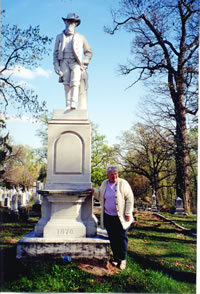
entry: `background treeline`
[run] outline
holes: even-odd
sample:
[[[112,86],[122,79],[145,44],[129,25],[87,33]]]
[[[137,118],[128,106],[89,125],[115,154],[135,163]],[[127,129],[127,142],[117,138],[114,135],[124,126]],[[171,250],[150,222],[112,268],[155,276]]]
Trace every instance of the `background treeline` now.
[[[98,187],[106,177],[106,168],[110,163],[119,166],[119,176],[129,181],[135,196],[136,205],[143,205],[147,207],[151,207],[151,197],[153,192],[155,192],[160,208],[166,211],[172,211],[176,196],[175,178],[176,174],[175,155],[175,144],[170,130],[160,128],[151,122],[139,123],[135,124],[128,130],[123,132],[118,139],[119,143],[111,147],[107,143],[106,136],[99,134],[98,125],[92,124],[92,143],[91,166],[91,179],[94,186]],[[43,127],[37,131],[43,146],[39,149],[34,149],[28,146],[24,146],[20,145],[16,146],[12,144],[8,133],[3,130],[3,123],[1,123],[1,130],[0,134],[1,148],[0,153],[1,163],[1,174],[0,183],[8,188],[19,186],[26,188],[30,188],[37,181],[45,182],[46,178],[47,150],[47,142],[48,138],[47,131],[47,127],[48,117],[45,115],[43,119]],[[188,149],[190,156],[190,163],[189,167],[190,173],[189,189],[190,193],[190,208],[193,213],[196,213],[197,199],[197,140],[198,130],[195,122],[194,127],[189,130],[188,136],[189,140],[188,145]]]

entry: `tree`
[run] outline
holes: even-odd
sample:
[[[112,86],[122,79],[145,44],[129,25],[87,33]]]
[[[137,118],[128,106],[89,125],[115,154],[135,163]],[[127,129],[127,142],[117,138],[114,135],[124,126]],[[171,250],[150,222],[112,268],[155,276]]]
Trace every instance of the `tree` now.
[[[38,148],[34,151],[37,153],[37,157],[38,155],[45,164],[47,161],[48,143],[48,122],[52,117],[52,113],[44,113],[41,117],[40,119],[41,125],[39,129],[37,130],[36,135],[39,137],[42,144],[42,147],[40,148]]]
[[[23,145],[20,145],[16,146],[12,146],[13,149],[11,154],[6,158],[6,164],[5,171],[2,177],[6,185],[11,187],[12,186],[20,186],[29,188],[33,186],[34,183],[37,179],[39,175],[39,171],[40,169],[41,163],[39,158],[35,156],[33,150],[29,147],[24,147]]]
[[[41,164],[42,162],[41,166],[38,179],[39,181],[44,182],[46,181],[47,171],[47,161],[48,143],[48,122],[52,117],[52,113],[44,113],[41,117],[40,119],[41,125],[36,134],[40,139],[42,144],[42,147],[34,150],[34,154],[39,158],[40,158]]]
[[[173,141],[170,134],[166,132],[164,133],[159,129],[155,127],[146,126],[139,123],[133,126],[129,131],[124,132],[120,139],[120,144],[116,148],[117,152],[119,155],[119,162],[123,168],[123,171],[127,174],[132,173],[145,177],[149,182],[153,193],[153,190],[158,197],[158,191],[166,185],[164,181],[168,178],[171,178],[171,186],[173,183],[175,172],[175,168],[173,164],[174,160]],[[133,189],[134,191],[134,184]]]
[[[106,144],[105,136],[98,133],[98,129],[97,125],[93,124],[92,125],[92,132],[91,161],[91,175],[92,183],[95,185],[99,186],[106,177],[106,168],[109,164],[113,164],[115,162],[114,159],[114,149]]]
[[[24,67],[31,69],[38,65],[44,55],[48,54],[49,50],[47,46],[52,43],[52,39],[46,36],[40,35],[40,30],[39,26],[34,27],[30,26],[26,29],[21,29],[16,25],[11,26],[3,24],[1,30],[0,56],[1,60],[0,73],[0,91],[1,103],[0,101],[1,112],[6,112],[8,105],[13,105],[20,114],[22,110],[36,115],[46,110],[46,104],[44,101],[40,103],[38,99],[38,95],[35,94],[33,90],[29,88],[19,80],[14,78],[13,73],[15,69],[19,71]]]
[[[133,191],[134,195],[135,203],[141,203],[141,201],[146,204],[150,204],[151,203],[152,189],[150,182],[148,178],[140,174],[135,173],[133,170],[133,172],[129,171],[132,169],[130,168],[127,172],[122,170],[122,175],[129,183]]]
[[[190,199],[190,203],[192,211],[192,212],[197,213],[197,197],[198,191],[197,187],[198,171],[198,128],[197,123],[196,125],[194,121],[195,126],[190,129],[189,136],[188,135],[189,141],[188,147],[189,153],[189,157],[190,161],[189,164],[190,176],[189,180],[190,186],[189,185]]]
[[[173,112],[169,114],[175,121],[176,127],[175,139],[176,145],[175,157],[176,165],[176,191],[178,196],[184,199],[185,210],[189,213],[189,194],[188,190],[189,182],[189,159],[187,147],[187,125],[186,118],[187,114],[196,115],[198,106],[197,99],[198,69],[199,23],[199,4],[197,0],[147,0],[121,0],[119,10],[113,12],[113,17],[114,25],[113,29],[106,29],[107,32],[113,34],[122,27],[127,31],[133,34],[134,38],[131,47],[131,52],[134,56],[134,60],[130,60],[127,65],[121,65],[120,70],[122,74],[126,75],[136,71],[139,77],[131,84],[134,85],[137,81],[157,80],[159,84],[159,90],[162,95],[166,90],[172,102],[173,108]]]
[[[0,120],[0,177],[1,177],[5,170],[5,161],[7,157],[11,154],[12,150],[12,148],[9,142],[9,133],[5,134],[4,135],[4,131],[6,127],[6,126],[5,122],[1,119]]]

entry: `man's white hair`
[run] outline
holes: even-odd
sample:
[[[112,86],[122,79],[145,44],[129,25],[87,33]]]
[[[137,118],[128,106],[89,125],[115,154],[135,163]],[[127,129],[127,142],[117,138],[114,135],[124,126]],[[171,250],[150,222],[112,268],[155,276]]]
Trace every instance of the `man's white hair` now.
[[[114,171],[118,172],[118,167],[116,166],[108,166],[106,170],[107,174],[111,171]]]

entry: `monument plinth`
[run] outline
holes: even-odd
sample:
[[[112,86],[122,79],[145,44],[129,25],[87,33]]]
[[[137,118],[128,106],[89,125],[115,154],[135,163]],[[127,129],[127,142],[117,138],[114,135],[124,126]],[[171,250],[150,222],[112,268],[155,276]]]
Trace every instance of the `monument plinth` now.
[[[86,190],[91,187],[91,126],[87,116],[87,110],[54,110],[53,117],[48,124],[48,150],[47,179],[44,191],[38,191],[42,196],[42,214],[41,218],[34,228],[34,232],[26,236],[18,242],[17,253],[17,258],[25,258],[40,257],[48,255],[52,258],[62,256],[68,255],[74,258],[88,258],[109,259],[109,241],[105,236],[105,232],[101,233],[97,229],[97,220],[93,213],[93,197]]]
[[[48,160],[47,181],[45,187],[46,190],[84,190],[91,187],[91,126],[87,116],[87,110],[74,110],[72,111],[54,110],[53,117],[49,122],[48,131]]]

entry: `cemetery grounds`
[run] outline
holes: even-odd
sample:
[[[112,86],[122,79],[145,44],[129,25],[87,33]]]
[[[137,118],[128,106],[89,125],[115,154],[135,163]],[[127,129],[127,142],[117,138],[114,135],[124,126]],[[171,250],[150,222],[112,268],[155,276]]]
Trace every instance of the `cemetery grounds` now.
[[[127,267],[123,272],[108,263],[107,265],[96,261],[83,260],[68,262],[64,262],[62,258],[55,260],[48,259],[44,260],[21,261],[16,259],[16,242],[33,229],[40,217],[38,214],[30,209],[28,219],[25,217],[19,219],[9,216],[7,208],[0,208],[1,242],[0,241],[1,263],[1,292],[105,292],[153,293],[196,293],[196,215],[190,216],[181,216],[170,214],[160,213],[186,229],[182,229],[174,224],[153,214],[152,212],[140,211],[135,211],[136,222],[129,231],[129,240],[127,262]]]

